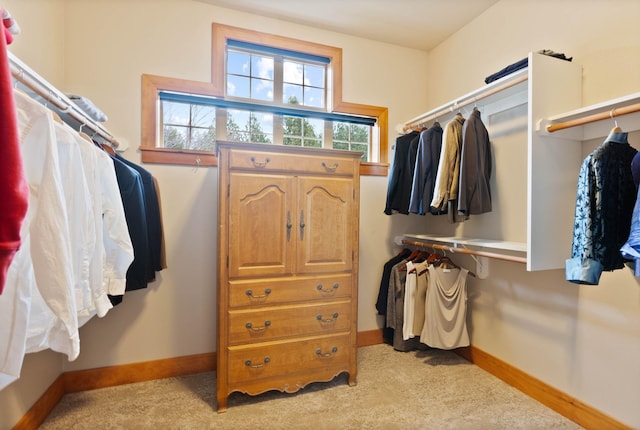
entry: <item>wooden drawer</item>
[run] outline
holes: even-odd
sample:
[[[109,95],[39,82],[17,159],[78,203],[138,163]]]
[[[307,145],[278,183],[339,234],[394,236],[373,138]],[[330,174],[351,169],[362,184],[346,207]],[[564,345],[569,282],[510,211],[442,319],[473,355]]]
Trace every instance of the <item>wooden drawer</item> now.
[[[323,334],[340,331],[348,331],[351,326],[351,300],[344,300],[329,303],[286,306],[236,311],[229,311],[229,341],[231,345],[272,340],[295,336]]]
[[[229,303],[231,308],[242,307],[250,307],[281,304],[316,300],[346,298],[351,297],[352,279],[351,274],[338,274],[340,275],[288,277],[253,280],[235,280],[229,282]]]
[[[312,173],[331,174],[343,176],[351,176],[354,171],[354,163],[353,159],[324,155],[320,157],[310,157],[303,154],[289,154],[281,153],[259,152],[248,150],[235,150],[230,153],[229,165],[231,169],[238,169],[258,171],[281,171],[307,173]]]
[[[231,386],[245,382],[253,382],[294,374],[298,371],[306,372],[328,368],[347,367],[350,359],[350,334],[345,333],[332,336],[322,336],[288,341],[263,343],[250,346],[229,347],[228,375]],[[283,389],[274,383],[272,389]]]

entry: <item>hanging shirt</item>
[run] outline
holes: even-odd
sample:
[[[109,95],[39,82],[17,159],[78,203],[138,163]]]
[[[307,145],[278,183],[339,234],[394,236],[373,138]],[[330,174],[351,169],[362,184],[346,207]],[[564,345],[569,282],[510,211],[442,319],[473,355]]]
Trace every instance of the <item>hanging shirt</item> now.
[[[405,289],[403,305],[403,340],[408,340],[411,338],[415,337],[413,333],[413,326],[415,310],[416,291],[417,283],[417,273],[414,264],[410,261],[406,263],[406,269],[407,273],[405,283]]]
[[[28,322],[30,318],[32,292],[37,289],[63,328],[70,360],[76,359],[79,349],[79,341],[72,268],[66,207],[51,112],[17,89],[15,96],[25,174],[30,189],[29,206],[21,231],[23,243],[8,271],[4,294],[0,295],[0,390],[19,377],[26,346]]]
[[[386,203],[384,213],[390,215],[397,213],[408,214],[411,194],[411,189],[416,156],[419,138],[419,133],[415,131],[411,132],[396,139],[394,154],[394,158],[388,183]]]
[[[76,140],[77,132],[59,122],[53,122],[60,172],[61,186],[64,191],[68,231],[68,241],[71,251],[70,265],[73,275],[71,290],[75,296],[74,319],[86,308],[91,307],[91,295],[89,283],[90,262],[94,255],[96,233],[95,229],[93,209],[80,149]],[[48,349],[67,354],[70,357],[77,354],[74,343],[70,343],[62,320],[56,317],[37,288],[32,295],[32,304],[27,341],[26,352],[30,353]]]
[[[611,132],[602,144],[586,157],[581,166],[578,182],[571,258],[566,260],[566,280],[578,284],[598,285],[601,272],[624,268],[624,259],[619,250],[628,238],[636,195],[636,191],[631,169],[631,163],[637,151],[627,143],[628,132]]]
[[[431,206],[441,211],[447,211],[453,222],[454,211],[449,202],[457,202],[459,180],[460,158],[462,142],[462,128],[465,120],[459,112],[445,127],[443,135],[443,144],[440,156]]]
[[[113,159],[103,151],[99,151],[97,159],[99,167],[102,203],[103,223],[102,229],[104,246],[103,266],[103,288],[110,295],[118,296],[124,294],[126,289],[126,275],[134,259],[134,254],[132,240],[130,236],[123,202],[117,178]]]
[[[151,173],[142,167],[128,160],[116,153],[115,158],[121,161],[139,173],[141,178],[145,208],[145,213],[149,251],[148,256],[149,260],[148,265],[148,280],[151,281],[155,279],[155,272],[163,270],[162,255],[162,251],[163,233],[158,194],[154,179]]]
[[[449,350],[470,345],[466,321],[467,298],[466,287],[468,270],[461,268],[448,269],[429,265],[428,269],[429,275],[425,306],[425,322],[420,338],[422,342],[434,348],[445,349]]]
[[[419,347],[419,338],[412,338],[408,340],[403,340],[404,310],[405,284],[407,275],[406,264],[407,261],[401,261],[392,268],[389,288],[388,292],[387,311],[386,319],[388,327],[394,330],[392,343],[395,350],[402,351],[409,351]]]
[[[133,246],[134,259],[127,271],[125,291],[129,291],[146,288],[148,283],[150,258],[149,254],[148,233],[143,185],[140,173],[117,158],[111,157],[113,162],[130,238]],[[122,302],[124,291],[118,294],[109,290],[109,297],[112,304],[116,305]]]
[[[413,324],[412,334],[419,337],[423,328],[425,319],[425,312],[426,296],[428,285],[428,269],[429,264],[426,260],[415,265],[416,275],[416,281],[414,307]]]
[[[429,212],[435,215],[444,213],[430,206],[433,197],[436,177],[441,150],[443,137],[443,130],[439,123],[435,122],[432,126],[420,133],[412,184],[409,212],[417,214],[424,215]]]
[[[634,276],[640,276],[640,188],[638,188],[638,193],[632,215],[632,221],[628,239],[621,248],[620,251],[623,257],[628,260],[633,260],[634,272]]]

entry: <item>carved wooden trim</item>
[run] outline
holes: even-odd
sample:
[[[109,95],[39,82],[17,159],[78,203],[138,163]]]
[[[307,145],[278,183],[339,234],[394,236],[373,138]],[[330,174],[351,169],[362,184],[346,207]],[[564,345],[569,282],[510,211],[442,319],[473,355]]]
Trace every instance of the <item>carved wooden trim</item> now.
[[[329,73],[332,78],[329,83],[333,106],[331,112],[368,116],[377,118],[380,138],[379,147],[380,163],[362,163],[361,175],[387,176],[388,167],[388,108],[346,102],[342,100],[342,49],[330,46],[221,24],[212,23],[211,82],[190,81],[146,74],[142,74],[141,141],[142,163],[155,163],[206,166],[217,166],[217,159],[214,153],[195,155],[195,152],[171,150],[155,147],[157,139],[156,132],[159,118],[158,105],[158,92],[164,90],[220,97],[224,97],[225,50],[228,39],[239,40],[278,48],[303,52],[325,57],[331,60]],[[201,159],[199,163],[194,163],[197,158]]]

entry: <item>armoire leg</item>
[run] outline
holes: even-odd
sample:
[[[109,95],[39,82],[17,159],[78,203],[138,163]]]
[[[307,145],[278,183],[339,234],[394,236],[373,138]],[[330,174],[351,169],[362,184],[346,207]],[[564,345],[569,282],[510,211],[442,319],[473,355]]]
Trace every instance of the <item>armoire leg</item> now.
[[[349,375],[348,382],[349,386],[353,387],[357,385],[357,379],[355,374],[354,373],[350,373]]]
[[[217,411],[218,413],[222,413],[226,412],[227,408],[227,396],[221,396],[219,395],[217,399]]]

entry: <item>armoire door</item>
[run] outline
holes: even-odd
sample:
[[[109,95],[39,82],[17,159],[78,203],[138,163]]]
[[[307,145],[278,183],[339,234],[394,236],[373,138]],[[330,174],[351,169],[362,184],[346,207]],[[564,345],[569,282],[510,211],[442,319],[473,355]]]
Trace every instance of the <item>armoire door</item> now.
[[[229,180],[229,208],[228,212],[229,228],[229,254],[228,269],[230,278],[288,274],[292,273],[294,236],[295,215],[293,178],[280,175],[271,175],[231,172]]]
[[[353,262],[353,237],[355,217],[353,212],[354,202],[353,178],[312,177],[298,177],[298,209],[296,214],[297,242],[297,263],[296,272],[301,273],[313,273],[351,271]]]

